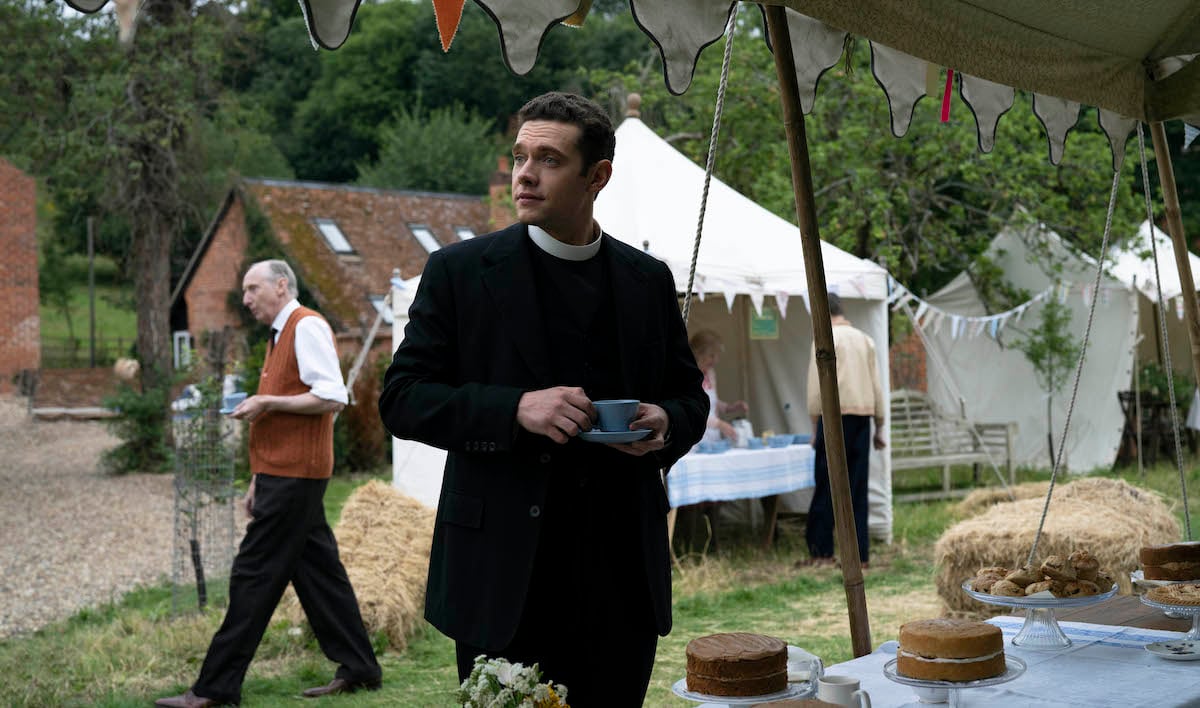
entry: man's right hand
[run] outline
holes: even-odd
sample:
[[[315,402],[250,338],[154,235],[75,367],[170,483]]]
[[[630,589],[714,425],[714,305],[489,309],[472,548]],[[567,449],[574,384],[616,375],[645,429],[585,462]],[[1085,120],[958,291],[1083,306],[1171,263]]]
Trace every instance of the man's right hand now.
[[[548,437],[557,443],[564,444],[571,438],[583,431],[590,430],[596,414],[592,403],[581,388],[560,386],[548,389],[526,392],[519,401],[516,420],[520,426],[530,432]]]
[[[251,517],[253,516],[253,511],[255,492],[255,485],[256,475],[251,475],[251,481],[243,501],[246,514]]]

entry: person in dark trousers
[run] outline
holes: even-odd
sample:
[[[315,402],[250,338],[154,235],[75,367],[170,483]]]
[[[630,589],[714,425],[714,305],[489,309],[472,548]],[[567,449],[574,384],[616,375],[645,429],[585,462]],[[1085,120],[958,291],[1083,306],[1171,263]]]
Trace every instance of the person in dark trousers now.
[[[593,202],[612,175],[615,139],[609,118],[597,104],[572,94],[549,93],[523,106],[513,152],[512,190],[519,223],[483,237],[445,247],[430,256],[409,314],[410,320],[386,376],[379,404],[382,421],[393,434],[448,450],[431,554],[425,617],[455,642],[460,681],[480,654],[540,666],[546,680],[566,685],[571,706],[640,706],[647,690],[657,643],[671,629],[670,570],[666,524],[668,505],[661,474],[701,438],[709,407],[687,339],[670,270],[662,262],[605,234],[593,218]],[[630,429],[650,431],[643,440],[614,444],[581,440],[597,419],[592,401],[616,398],[640,400]]]
[[[839,395],[850,490],[860,558],[864,567],[869,564],[868,500],[870,448],[882,450],[886,445],[883,433],[885,401],[881,389],[875,346],[871,337],[854,327],[845,315],[838,294],[830,293],[828,299],[835,349]],[[813,565],[834,563],[834,523],[820,394],[814,345],[808,371],[807,388],[808,407],[815,433],[813,438],[815,487],[806,525],[806,539]],[[875,423],[875,432],[871,432],[872,418]]]
[[[340,666],[330,684],[304,691],[304,696],[313,697],[381,687],[381,674],[350,582],[339,558],[336,541],[324,515],[323,497],[333,467],[333,417],[348,401],[331,329],[319,314],[298,304],[296,275],[285,261],[272,260],[255,263],[243,278],[243,303],[257,320],[272,327],[257,393],[241,402],[230,415],[249,422],[250,469],[254,475],[244,504],[252,518],[233,564],[229,593],[229,605],[223,624],[213,638],[195,684],[183,695],[156,700],[156,705],[171,708],[194,708],[239,703],[244,676],[285,588],[291,582],[324,654]]]

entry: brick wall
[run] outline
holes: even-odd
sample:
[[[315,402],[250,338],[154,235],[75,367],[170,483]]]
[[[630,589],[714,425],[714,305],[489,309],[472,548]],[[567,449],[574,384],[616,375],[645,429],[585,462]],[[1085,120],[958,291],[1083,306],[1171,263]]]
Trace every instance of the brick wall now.
[[[36,185],[35,180],[0,158],[0,393],[14,391],[12,378],[24,369],[36,370],[40,364],[40,332],[36,227]]]
[[[489,230],[500,230],[516,222],[515,210],[511,200],[511,184],[512,174],[507,157],[499,156],[497,163],[497,169],[489,179]]]
[[[893,390],[904,389],[922,391],[927,391],[926,358],[926,353],[918,335],[911,331],[907,337],[892,344],[889,351],[891,386]]]
[[[184,294],[187,309],[189,330],[194,338],[194,344],[199,350],[206,332],[222,332],[226,326],[238,330],[241,322],[237,312],[229,308],[229,292],[241,290],[241,269],[248,245],[243,202],[240,195],[234,199],[192,277]]]

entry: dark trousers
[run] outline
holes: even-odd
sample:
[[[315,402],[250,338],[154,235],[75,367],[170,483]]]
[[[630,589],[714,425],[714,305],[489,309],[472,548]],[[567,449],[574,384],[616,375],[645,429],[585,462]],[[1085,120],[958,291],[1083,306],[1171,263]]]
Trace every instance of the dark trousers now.
[[[852,506],[861,562],[869,561],[868,503],[869,459],[871,447],[871,416],[843,415],[842,419]],[[807,520],[806,539],[811,557],[832,557],[834,553],[834,521],[828,463],[825,446],[823,418],[819,418],[814,440],[815,456],[814,468],[815,488]]]
[[[567,702],[574,708],[598,706],[636,708],[642,706],[652,672],[658,638],[636,523],[626,498],[622,504],[621,485],[605,486],[565,472],[554,481],[543,508],[543,527],[522,615],[515,637],[507,646],[496,651],[456,641],[457,664],[460,682],[468,676],[476,656],[500,657],[527,665],[538,664],[543,680],[567,686]]]
[[[292,583],[324,655],[339,665],[336,676],[354,682],[372,680],[381,676],[354,592],[338,554],[336,542],[324,516],[323,497],[328,480],[296,479],[259,474],[256,478],[252,518],[233,564],[229,592],[229,606],[222,625],[213,638],[193,690],[199,696],[237,704],[245,674],[287,584]]]

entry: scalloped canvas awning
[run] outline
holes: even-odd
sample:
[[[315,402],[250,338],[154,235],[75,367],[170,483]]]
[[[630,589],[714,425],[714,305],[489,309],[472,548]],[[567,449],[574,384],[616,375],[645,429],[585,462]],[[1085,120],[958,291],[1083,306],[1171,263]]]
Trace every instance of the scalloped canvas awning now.
[[[873,71],[888,100],[895,135],[906,133],[915,103],[929,93],[937,72],[950,68],[958,75],[958,93],[976,117],[980,150],[991,151],[998,119],[1014,105],[1014,88],[1033,93],[1033,109],[1045,128],[1051,162],[1058,163],[1081,106],[1095,106],[1113,147],[1114,167],[1119,166],[1135,120],[1200,122],[1200,3],[1188,0],[776,0],[763,3],[786,6],[803,108],[811,111],[819,77],[838,61],[848,33],[869,40]],[[679,94],[688,89],[698,57],[704,48],[720,39],[735,0],[629,0],[636,22],[661,51],[667,88]],[[504,62],[518,75],[533,68],[544,36],[562,23],[583,23],[592,0],[475,0],[498,26]],[[331,49],[341,46],[349,35],[360,0],[299,0],[314,44]],[[449,48],[466,0],[433,0],[444,47]],[[70,5],[84,12],[98,11],[108,0],[68,0]]]

